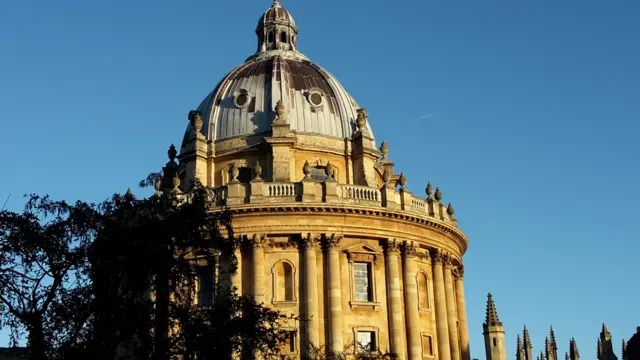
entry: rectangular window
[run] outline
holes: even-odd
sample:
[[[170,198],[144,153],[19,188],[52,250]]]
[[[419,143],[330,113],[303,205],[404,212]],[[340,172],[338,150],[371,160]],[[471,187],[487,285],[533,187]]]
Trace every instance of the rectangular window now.
[[[358,351],[362,353],[363,352],[369,352],[376,351],[375,338],[375,332],[371,331],[357,331],[357,339]]]
[[[433,350],[432,337],[428,335],[422,335],[422,347],[423,357],[426,357],[433,356]]]
[[[214,282],[214,274],[212,266],[200,266],[196,268],[197,284],[197,304],[202,305],[211,305],[213,302]]]
[[[291,353],[295,353],[296,351],[296,332],[294,331],[289,331],[285,342],[280,344],[280,352],[284,354]]]
[[[355,294],[355,300],[365,302],[373,301],[373,297],[371,275],[371,263],[356,262],[354,265],[354,272]]]

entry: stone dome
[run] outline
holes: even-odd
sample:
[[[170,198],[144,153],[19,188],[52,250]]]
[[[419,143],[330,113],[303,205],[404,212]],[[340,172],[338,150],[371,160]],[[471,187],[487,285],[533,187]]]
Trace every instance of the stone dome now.
[[[276,0],[260,19],[256,31],[258,38],[258,51],[247,59],[245,63],[235,68],[224,77],[210,94],[205,98],[197,109],[200,113],[203,124],[201,132],[207,140],[216,141],[239,137],[266,137],[271,131],[271,125],[275,119],[275,105],[281,100],[285,107],[285,118],[293,132],[317,135],[341,139],[350,139],[357,130],[356,123],[358,105],[337,79],[326,70],[311,61],[297,50],[296,44],[298,31],[292,16]],[[190,124],[185,135],[185,141],[192,133],[194,128]],[[367,123],[368,132],[372,137],[372,132]]]

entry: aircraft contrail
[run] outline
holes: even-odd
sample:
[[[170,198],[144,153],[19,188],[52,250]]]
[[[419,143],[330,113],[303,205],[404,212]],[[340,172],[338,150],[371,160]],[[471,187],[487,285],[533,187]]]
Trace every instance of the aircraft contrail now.
[[[411,120],[409,121],[412,123],[421,120],[429,118],[434,116],[438,114],[435,113],[429,113],[429,114],[418,117]]]

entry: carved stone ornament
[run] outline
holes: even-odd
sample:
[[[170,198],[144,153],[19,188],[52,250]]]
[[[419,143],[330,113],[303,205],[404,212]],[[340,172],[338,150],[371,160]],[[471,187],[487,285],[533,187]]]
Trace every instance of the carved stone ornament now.
[[[229,172],[231,176],[231,182],[238,182],[239,170],[239,169],[235,164],[231,164],[230,167]]]
[[[383,158],[387,158],[388,152],[389,152],[389,148],[386,142],[383,140],[380,146],[380,151],[383,155]]]
[[[435,200],[440,201],[442,200],[443,196],[443,195],[439,188],[436,188],[435,195]]]
[[[363,132],[365,128],[367,121],[366,117],[367,115],[367,110],[365,109],[358,109],[357,111],[356,126],[358,127],[359,131]]]
[[[251,245],[255,248],[263,249],[267,243],[267,239],[266,234],[254,234],[251,239],[250,241]]]
[[[177,173],[175,173],[172,182],[173,182],[173,186],[174,190],[178,190],[179,187],[181,183],[180,179]]]
[[[154,187],[156,191],[156,194],[159,194],[161,192],[162,186],[162,180],[159,178],[157,178],[155,182]]]
[[[390,172],[385,168],[384,172],[383,173],[382,178],[385,184],[388,184],[390,182],[391,176]]]
[[[257,160],[256,163],[254,167],[254,180],[260,180],[263,171],[261,166],[259,162]]]
[[[459,279],[463,279],[464,277],[464,266],[463,264],[459,264],[456,268],[456,274]]]
[[[175,144],[171,144],[171,145],[168,151],[168,156],[171,161],[174,161],[177,155],[177,151],[174,145]]]
[[[327,251],[338,248],[342,239],[342,236],[337,236],[334,234],[331,235],[327,235],[323,236],[322,241],[322,245],[324,250]]]
[[[443,265],[446,267],[452,267],[454,258],[453,257],[451,254],[447,252],[443,252],[442,259]]]
[[[385,250],[390,254],[397,254],[400,252],[401,248],[401,243],[394,239],[392,240],[387,240],[385,244]]]
[[[311,174],[311,166],[308,161],[305,161],[305,163],[303,167],[303,172],[305,176],[306,179],[310,178]]]
[[[429,182],[426,188],[427,199],[432,199],[434,192],[432,185]]]
[[[274,239],[269,239],[268,242],[268,246],[271,248],[276,248],[285,250],[286,249],[294,248],[298,245],[296,243],[290,240],[288,241],[278,241]]]
[[[200,112],[195,110],[193,110],[189,112],[189,116],[188,117],[194,129],[194,133],[197,134],[195,135],[200,134],[203,127],[203,121],[202,121]]]
[[[285,108],[281,100],[279,101],[278,101],[275,107],[276,117],[277,115],[276,121],[281,120],[279,121],[284,121]]]
[[[407,180],[403,173],[401,171],[400,177],[399,175],[398,183],[402,189],[404,189],[407,183]]]
[[[443,257],[444,253],[442,250],[438,249],[434,249],[429,252],[431,257],[432,263],[435,264],[442,264],[443,262]]]
[[[449,203],[447,207],[447,214],[451,217],[455,216],[454,215],[455,210],[454,209],[451,203]]]
[[[125,200],[130,201],[136,200],[133,193],[131,189],[132,188],[128,188],[128,189],[124,196]]]
[[[403,253],[404,257],[408,258],[412,258],[416,256],[417,254],[417,249],[414,243],[405,241],[403,245]]]
[[[417,252],[416,255],[417,258],[423,261],[430,262],[431,260],[431,258],[428,250],[425,250],[421,252]]]
[[[335,172],[335,168],[331,165],[329,161],[328,161],[325,167],[325,174],[326,174],[328,178],[334,179]]]
[[[308,233],[301,236],[299,244],[301,248],[317,248],[321,240],[319,236],[311,234],[312,233]]]

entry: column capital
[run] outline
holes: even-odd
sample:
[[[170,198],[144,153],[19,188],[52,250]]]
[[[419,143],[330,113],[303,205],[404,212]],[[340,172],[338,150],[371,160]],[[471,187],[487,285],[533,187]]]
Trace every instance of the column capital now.
[[[258,249],[263,249],[267,244],[267,239],[266,234],[253,234],[250,240],[249,241],[252,247]]]
[[[447,268],[451,269],[454,265],[453,264],[453,257],[450,253],[446,252],[443,252],[442,260],[443,262],[444,267]]]
[[[434,264],[442,264],[444,259],[445,253],[443,250],[437,249],[433,249],[429,251],[433,265]]]
[[[400,253],[401,247],[402,246],[400,242],[399,243],[396,239],[390,240],[392,239],[388,239],[387,241],[386,239],[384,250],[389,254],[393,254],[395,255]]]
[[[338,248],[343,237],[343,236],[333,234],[329,235],[325,233],[322,237],[322,246],[325,251],[327,251]]]
[[[417,255],[417,250],[415,244],[412,242],[405,241],[402,248],[403,252],[403,256],[406,258],[413,258]]]
[[[301,249],[309,248],[310,249],[316,249],[321,241],[321,236],[317,234],[308,233],[306,234],[301,234],[298,244]]]
[[[462,280],[464,276],[464,265],[462,264],[458,264],[460,265],[455,266],[453,270],[453,274],[457,277],[455,278]]]

